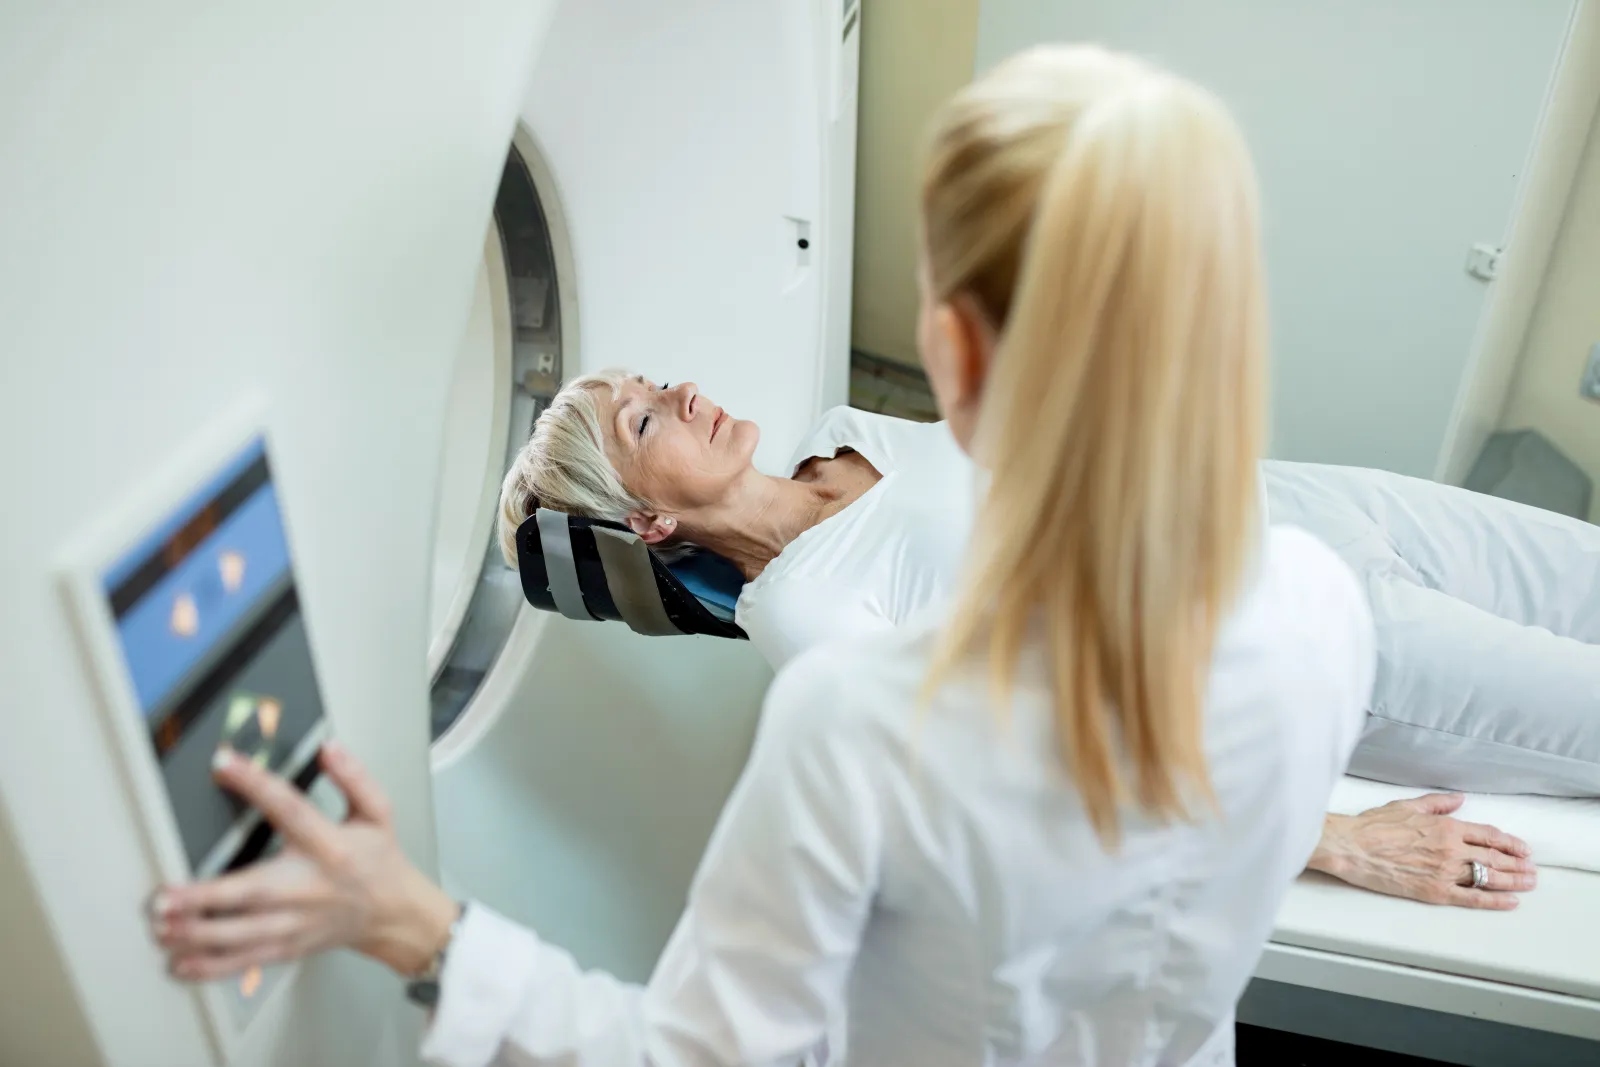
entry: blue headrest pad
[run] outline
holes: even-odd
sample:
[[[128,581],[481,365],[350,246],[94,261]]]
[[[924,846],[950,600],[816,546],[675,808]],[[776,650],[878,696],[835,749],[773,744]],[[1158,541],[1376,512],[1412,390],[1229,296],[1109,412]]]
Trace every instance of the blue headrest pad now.
[[[722,609],[730,620],[744,583],[743,577],[735,565],[723,557],[704,551],[698,551],[669,565],[673,574],[691,594],[704,603]]]

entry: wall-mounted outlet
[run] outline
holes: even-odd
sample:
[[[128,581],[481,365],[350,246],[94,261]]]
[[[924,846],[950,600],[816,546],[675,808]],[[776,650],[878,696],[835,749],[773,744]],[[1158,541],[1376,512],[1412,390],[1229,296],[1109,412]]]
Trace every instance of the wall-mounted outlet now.
[[[1591,349],[1585,367],[1584,377],[1580,386],[1580,395],[1592,401],[1600,402],[1600,342],[1596,342]]]
[[[1465,268],[1468,273],[1481,280],[1492,281],[1497,277],[1503,250],[1496,246],[1485,243],[1478,243],[1470,249]]]

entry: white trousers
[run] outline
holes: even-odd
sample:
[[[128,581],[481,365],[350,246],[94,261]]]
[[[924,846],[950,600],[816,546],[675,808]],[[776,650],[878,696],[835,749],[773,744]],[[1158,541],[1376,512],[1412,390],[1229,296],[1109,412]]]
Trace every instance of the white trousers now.
[[[1301,526],[1333,547],[1365,580],[1376,623],[1379,662],[1366,731],[1351,761],[1349,773],[1398,784],[1478,792],[1600,796],[1600,526],[1486,495],[1381,471],[1268,461],[1263,469],[1270,521]]]

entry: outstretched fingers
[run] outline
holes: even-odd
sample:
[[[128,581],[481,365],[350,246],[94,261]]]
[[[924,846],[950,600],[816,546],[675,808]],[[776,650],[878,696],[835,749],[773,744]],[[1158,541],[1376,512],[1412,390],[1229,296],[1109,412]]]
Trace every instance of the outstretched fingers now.
[[[1527,843],[1494,827],[1481,824],[1462,823],[1463,840],[1468,844],[1493,849],[1511,856],[1525,859],[1530,856],[1531,850]]]
[[[185,916],[253,911],[274,908],[281,904],[281,886],[268,865],[253,866],[209,881],[164,888],[155,894],[150,903],[151,919],[157,930]]]
[[[298,847],[320,861],[335,858],[339,851],[336,827],[297,789],[287,780],[224,748],[219,750],[213,763],[214,775],[218,783],[231,790],[256,809],[277,829],[287,843]]]
[[[1530,863],[1491,849],[1473,847],[1468,850],[1466,859],[1463,863],[1463,873],[1457,884],[1465,886],[1472,886],[1472,862],[1476,861],[1484,867],[1487,881],[1482,889],[1498,891],[1526,891],[1536,888],[1537,878],[1535,870]]]
[[[158,940],[172,955],[180,957],[198,954],[222,954],[289,943],[300,930],[300,918],[294,913],[287,910],[216,916],[192,913],[178,916],[158,924],[156,929]]]
[[[366,768],[341,745],[330,741],[322,746],[320,759],[323,770],[345,796],[349,806],[349,816],[388,826],[392,815],[391,803]]]
[[[1455,906],[1474,909],[1507,911],[1515,909],[1521,902],[1518,897],[1506,892],[1491,892],[1463,886],[1450,886],[1448,892],[1446,902]]]
[[[1448,815],[1459,809],[1465,801],[1464,795],[1457,793],[1430,793],[1418,797],[1390,802],[1398,807],[1405,808],[1425,814]]]
[[[285,961],[296,957],[292,947],[284,943],[268,943],[215,953],[197,953],[173,957],[170,970],[174,976],[184,981],[203,982],[228,978],[257,966],[265,966]]]

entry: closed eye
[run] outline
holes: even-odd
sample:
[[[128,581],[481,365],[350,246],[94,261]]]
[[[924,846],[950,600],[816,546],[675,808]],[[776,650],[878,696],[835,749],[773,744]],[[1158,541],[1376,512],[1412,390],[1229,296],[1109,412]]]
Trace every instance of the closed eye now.
[[[650,416],[647,414],[641,418],[637,433],[641,439],[650,420]],[[658,387],[658,391],[664,391],[671,387],[665,383]]]

